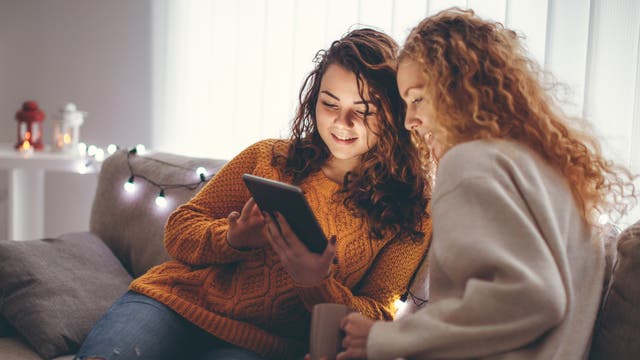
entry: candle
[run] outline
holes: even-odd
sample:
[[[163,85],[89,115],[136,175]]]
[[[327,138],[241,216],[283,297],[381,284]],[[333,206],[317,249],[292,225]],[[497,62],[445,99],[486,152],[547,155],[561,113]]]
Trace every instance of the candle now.
[[[26,156],[29,156],[33,154],[34,153],[34,149],[33,148],[28,140],[24,140],[20,147],[19,146],[19,151]]]

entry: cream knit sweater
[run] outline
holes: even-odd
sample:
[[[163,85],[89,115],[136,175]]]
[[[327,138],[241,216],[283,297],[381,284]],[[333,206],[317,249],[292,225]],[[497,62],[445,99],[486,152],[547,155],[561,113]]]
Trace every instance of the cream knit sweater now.
[[[591,335],[599,305],[604,275],[604,252],[602,242],[582,219],[567,183],[559,173],[525,146],[509,141],[472,141],[454,147],[441,158],[433,200],[433,237],[429,258],[429,282],[430,302],[422,308],[393,322],[378,322],[373,326],[367,345],[368,359],[393,359],[399,357],[414,359],[586,359]]]

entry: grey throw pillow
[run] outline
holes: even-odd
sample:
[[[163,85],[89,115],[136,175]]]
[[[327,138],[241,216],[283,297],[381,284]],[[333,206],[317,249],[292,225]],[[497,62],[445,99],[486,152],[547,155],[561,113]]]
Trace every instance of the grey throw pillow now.
[[[637,359],[640,351],[640,301],[640,220],[622,232],[618,239],[617,247],[618,251],[609,288],[604,298],[597,325],[596,325],[590,357],[592,359]]]
[[[125,293],[132,279],[119,261],[102,241],[93,234],[86,232],[65,235],[57,239],[50,239],[23,241],[0,241],[0,313],[32,346],[40,356],[47,359],[76,351],[92,327],[115,300]]]

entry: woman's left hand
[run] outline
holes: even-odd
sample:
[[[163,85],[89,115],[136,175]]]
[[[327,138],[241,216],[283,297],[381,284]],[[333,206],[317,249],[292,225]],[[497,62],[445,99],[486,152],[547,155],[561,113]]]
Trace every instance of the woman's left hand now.
[[[367,343],[369,334],[375,321],[365,317],[359,313],[353,312],[344,317],[341,323],[341,327],[345,334],[342,344],[344,351],[343,351],[337,355],[336,360],[359,359],[367,359]]]
[[[335,253],[335,238],[331,238],[322,254],[313,253],[299,240],[285,219],[280,213],[275,213],[275,220],[267,213],[264,214],[269,230],[269,241],[273,249],[277,254],[281,262],[296,284],[302,286],[312,286],[318,284],[329,275],[330,269]]]

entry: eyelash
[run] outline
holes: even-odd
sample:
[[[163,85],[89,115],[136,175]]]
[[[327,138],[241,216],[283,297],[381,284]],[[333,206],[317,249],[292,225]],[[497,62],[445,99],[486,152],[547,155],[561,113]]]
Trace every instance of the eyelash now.
[[[323,101],[322,103],[323,105],[332,109],[336,109],[339,107],[335,104],[334,104],[326,102]]]
[[[361,117],[366,117],[374,115],[376,113],[371,111],[366,113],[363,111],[355,111],[356,114]],[[331,109],[337,109],[338,107],[338,105],[330,103],[323,101],[322,104],[327,107]]]
[[[415,98],[417,99],[412,100],[412,104],[416,104],[420,103],[423,99],[424,98]]]
[[[371,116],[376,114],[373,112],[369,112],[365,113],[364,111],[356,111],[356,114],[358,114],[358,116],[362,117],[366,117]]]

